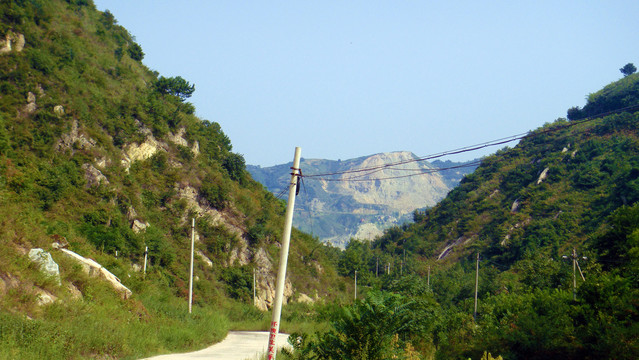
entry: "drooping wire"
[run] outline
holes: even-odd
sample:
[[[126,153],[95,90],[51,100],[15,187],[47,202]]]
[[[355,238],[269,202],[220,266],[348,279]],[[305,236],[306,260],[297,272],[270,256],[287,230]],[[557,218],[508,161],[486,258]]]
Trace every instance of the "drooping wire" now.
[[[404,160],[361,169],[356,169],[320,174],[304,175],[303,177],[315,180],[330,181],[367,181],[386,180],[416,176],[458,168],[476,166],[478,162],[472,162],[447,168],[422,169],[420,173],[398,176],[392,176],[381,178],[362,178],[377,172],[385,170],[408,171],[417,171],[417,169],[408,169],[396,168],[396,166],[412,163],[436,159],[446,156],[455,155],[501,145],[526,138],[533,138],[545,134],[558,131],[592,121],[608,115],[626,111],[639,109],[639,105],[634,105],[601,113],[579,120],[572,121],[566,124],[533,132],[522,133],[499,139],[426,156],[408,160]],[[356,176],[337,178],[330,178],[336,176],[348,174],[361,174]]]
[[[363,174],[357,175],[357,176],[338,178],[314,178],[314,180],[320,180],[330,182],[361,182],[368,181],[385,180],[405,178],[440,172],[448,170],[479,166],[481,163],[480,159],[459,165],[441,168],[421,169],[398,169],[394,168],[384,169],[379,169]],[[374,173],[390,169],[398,171],[412,171],[417,173],[373,178],[364,178]]]
[[[278,199],[283,199],[284,194],[287,192],[288,188],[284,187],[275,197]]]

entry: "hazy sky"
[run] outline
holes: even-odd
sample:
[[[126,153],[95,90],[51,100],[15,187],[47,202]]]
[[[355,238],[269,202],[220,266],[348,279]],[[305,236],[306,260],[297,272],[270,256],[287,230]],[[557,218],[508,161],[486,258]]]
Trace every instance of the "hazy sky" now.
[[[347,159],[376,153],[405,150],[423,156],[525,132],[564,116],[568,107],[585,105],[585,96],[622,77],[619,68],[631,61],[639,66],[639,1],[373,1],[230,1],[94,0],[99,10],[109,9],[143,48],[145,65],[167,77],[179,75],[197,86],[192,101],[200,118],[218,122],[233,144],[233,151],[242,154],[248,164],[268,166],[292,161],[295,146],[301,146],[304,158]],[[487,151],[467,154],[459,160],[482,156]]]

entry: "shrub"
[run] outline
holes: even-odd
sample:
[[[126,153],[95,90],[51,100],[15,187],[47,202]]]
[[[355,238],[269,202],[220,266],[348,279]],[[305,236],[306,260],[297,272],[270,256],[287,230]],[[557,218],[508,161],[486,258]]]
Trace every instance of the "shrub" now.
[[[144,54],[140,45],[134,42],[132,42],[129,46],[127,50],[128,53],[131,58],[136,61],[142,61]]]

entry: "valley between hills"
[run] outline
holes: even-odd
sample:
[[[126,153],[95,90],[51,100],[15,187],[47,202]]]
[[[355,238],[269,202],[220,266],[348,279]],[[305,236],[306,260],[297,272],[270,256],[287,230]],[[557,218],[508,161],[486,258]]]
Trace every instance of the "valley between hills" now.
[[[382,234],[385,229],[411,221],[415,210],[424,210],[433,206],[444,197],[465,175],[470,173],[477,167],[478,161],[474,160],[462,163],[436,160],[432,163],[424,161],[415,161],[420,158],[411,152],[399,151],[388,153],[383,153],[346,160],[302,159],[300,165],[304,174],[310,177],[305,178],[296,201],[296,210],[294,220],[294,226],[303,231],[317,237],[323,242],[344,248],[352,238],[371,241]],[[267,167],[248,165],[247,170],[255,180],[261,183],[275,195],[283,193],[287,187],[290,180],[290,163]],[[400,164],[389,168],[384,168],[374,172],[360,173],[363,169],[379,167],[385,164]],[[337,176],[314,177],[316,174],[332,174]],[[353,172],[358,173],[357,178],[351,179]],[[407,172],[419,176],[406,176]],[[388,178],[382,181],[375,179]]]

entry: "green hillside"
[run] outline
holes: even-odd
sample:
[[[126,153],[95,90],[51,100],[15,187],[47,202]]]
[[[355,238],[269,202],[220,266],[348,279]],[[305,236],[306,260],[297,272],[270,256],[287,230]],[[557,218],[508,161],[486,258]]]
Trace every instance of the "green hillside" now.
[[[197,87],[181,77],[164,77],[143,65],[144,50],[108,11],[98,12],[91,0],[17,0],[0,2],[0,355],[0,359],[134,359],[160,353],[191,350],[222,339],[229,329],[267,330],[271,320],[266,308],[271,304],[285,204],[253,179],[219,124],[197,118],[188,99]],[[639,75],[631,74],[590,95],[584,108],[570,108],[569,119],[559,119],[534,131],[513,146],[489,156],[435,207],[413,213],[413,223],[391,228],[373,242],[351,241],[344,251],[325,246],[312,236],[293,230],[282,331],[293,332],[295,351],[278,359],[487,359],[501,355],[505,359],[639,359]],[[195,217],[196,251],[193,314],[187,314],[191,221]],[[47,275],[41,265],[30,258],[36,248],[46,251],[58,265],[59,275]],[[253,304],[253,274],[258,297]],[[474,299],[477,278],[477,312]]]
[[[637,135],[638,115],[636,106],[627,111],[571,122],[561,118],[532,132],[513,148],[506,148],[482,159],[482,164],[473,174],[467,175],[449,195],[433,209],[415,215],[415,223],[398,231],[390,232],[376,243],[383,249],[393,244],[426,258],[448,259],[471,258],[478,250],[486,258],[509,268],[527,256],[540,254],[557,259],[574,247],[590,252],[596,238],[610,229],[610,225],[606,220],[613,212],[623,206],[630,206],[639,200],[639,144]],[[633,96],[639,83],[639,74],[634,74],[606,87],[606,93],[616,93],[611,101],[615,102],[621,92],[628,88],[626,98]],[[606,103],[601,97],[591,96],[601,103]],[[613,108],[604,106],[607,113]]]
[[[252,306],[253,270],[257,275],[257,306],[268,307],[279,259],[279,242],[283,225],[284,205],[248,175],[242,156],[233,152],[231,142],[218,124],[195,117],[193,105],[186,101],[197,87],[181,77],[164,77],[143,65],[144,50],[108,11],[98,12],[91,0],[19,0],[0,3],[0,255],[0,358],[135,358],[154,353],[193,348],[221,339],[230,327],[265,330],[270,322],[269,314]],[[294,231],[289,262],[290,303],[305,295],[311,299],[340,297],[335,266],[327,259],[326,248],[313,237]],[[118,277],[133,294],[126,300],[103,281],[89,275],[57,246],[94,260]],[[197,231],[193,316],[187,316],[188,283],[191,218],[195,218]],[[44,248],[60,266],[60,281],[44,275],[27,254],[34,248]],[[145,247],[149,247],[147,270],[143,274]],[[283,319],[283,331],[292,324]]]

